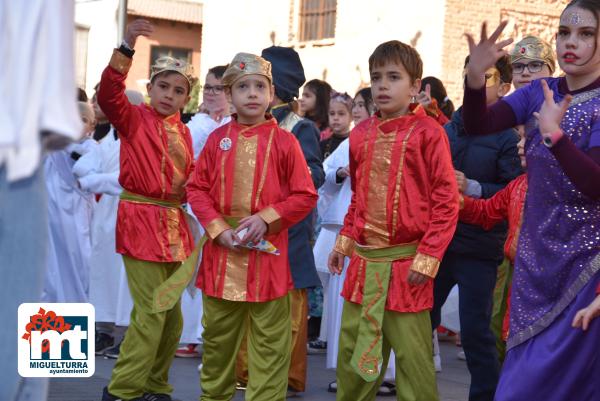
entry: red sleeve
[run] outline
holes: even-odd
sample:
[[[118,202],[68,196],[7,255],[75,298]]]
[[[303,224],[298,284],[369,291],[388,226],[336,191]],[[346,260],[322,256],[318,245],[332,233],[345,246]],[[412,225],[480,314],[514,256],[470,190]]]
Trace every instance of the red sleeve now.
[[[488,231],[497,224],[508,218],[508,211],[510,204],[510,195],[514,181],[508,185],[489,199],[474,199],[464,195],[464,206],[459,215],[460,221],[469,224],[479,225]]]
[[[215,202],[210,193],[215,184],[211,178],[211,173],[216,165],[216,160],[214,152],[217,148],[216,144],[210,144],[216,140],[216,135],[210,135],[206,145],[203,149],[198,158],[195,165],[195,169],[186,187],[187,198],[195,215],[211,239],[215,239],[220,234],[227,229],[231,228],[225,221],[215,206]]]
[[[421,254],[429,255],[441,260],[454,234],[458,218],[459,207],[458,198],[458,189],[453,167],[448,139],[442,127],[436,124],[426,122],[423,144],[423,157],[429,173],[430,191],[429,195],[430,199],[429,226],[419,244],[417,251]]]
[[[116,129],[121,137],[126,137],[135,131],[135,127],[140,124],[141,120],[140,112],[137,107],[132,105],[128,100],[125,94],[125,81],[128,72],[131,65],[132,59],[115,49],[111,58],[109,65],[105,69],[102,74],[101,80],[97,95],[98,104],[110,122]]]
[[[286,158],[281,162],[285,163],[284,169],[287,173],[287,176],[281,178],[287,182],[288,190],[288,195],[284,200],[267,207],[257,213],[269,224],[269,233],[274,233],[290,227],[297,223],[307,216],[316,206],[318,196],[313,183],[312,178],[303,153],[298,141],[292,134],[286,133],[290,141],[290,146]]]

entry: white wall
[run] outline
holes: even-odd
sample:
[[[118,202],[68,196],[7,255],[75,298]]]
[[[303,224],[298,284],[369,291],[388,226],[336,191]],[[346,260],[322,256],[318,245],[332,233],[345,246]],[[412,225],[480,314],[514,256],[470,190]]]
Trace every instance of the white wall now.
[[[354,93],[362,81],[369,83],[368,58],[377,45],[385,41],[395,39],[409,43],[420,29],[422,35],[416,44],[424,63],[424,75],[440,75],[442,68],[441,64],[444,26],[445,0],[421,0],[417,2],[405,0],[338,0],[335,38],[331,41],[322,41],[331,45],[318,47],[309,43],[304,45],[288,38],[292,23],[292,34],[297,33],[297,10],[301,0],[256,0],[252,1],[230,0],[205,0],[201,68],[201,79],[210,67],[229,62],[237,52],[243,51],[258,54],[262,49],[271,45],[270,34],[273,30],[276,34],[276,44],[284,46],[295,45],[304,65],[307,80],[323,77],[323,70],[327,68],[327,81],[337,90]],[[292,15],[294,19],[290,23],[290,9],[293,5],[295,9]]]
[[[108,64],[113,50],[117,45],[117,16],[118,0],[81,0],[76,2],[75,13],[75,23],[84,26],[89,27],[87,68],[86,77],[86,87],[85,89],[89,96],[93,95],[93,88],[95,84],[99,82],[103,70]]]

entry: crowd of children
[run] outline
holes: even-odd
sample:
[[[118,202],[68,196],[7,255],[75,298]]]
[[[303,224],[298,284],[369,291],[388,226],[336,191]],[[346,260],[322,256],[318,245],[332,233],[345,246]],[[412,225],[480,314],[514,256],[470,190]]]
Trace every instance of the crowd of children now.
[[[328,385],[339,401],[373,400],[378,395],[393,395],[399,400],[438,401],[435,371],[440,369],[436,335],[445,302],[457,303],[460,337],[471,378],[469,401],[566,400],[600,400],[598,381],[600,334],[600,194],[600,4],[591,0],[573,0],[562,12],[554,49],[538,37],[500,40],[505,21],[489,36],[484,22],[479,39],[468,33],[469,54],[465,56],[463,105],[456,110],[439,78],[423,76],[423,61],[414,47],[394,40],[377,45],[369,59],[370,85],[351,96],[337,91],[320,79],[306,81],[299,55],[291,48],[271,46],[259,55],[238,52],[229,64],[210,68],[202,86],[203,104],[185,125],[180,114],[197,80],[188,62],[164,56],[152,66],[147,103],[139,92],[125,90],[125,79],[134,59],[136,38],[153,35],[153,26],[143,19],[130,23],[120,48],[115,49],[91,102],[79,102],[84,129],[79,141],[46,157],[44,167],[48,192],[48,263],[43,299],[56,302],[92,302],[97,314],[96,352],[117,359],[109,385],[102,390],[102,401],[171,401],[168,372],[174,357],[200,357],[201,401],[228,400],[241,388],[247,400],[279,401],[307,390],[307,351],[327,353],[326,368],[336,369],[336,380]],[[311,330],[308,315],[321,326]],[[557,61],[564,74],[555,78]]]

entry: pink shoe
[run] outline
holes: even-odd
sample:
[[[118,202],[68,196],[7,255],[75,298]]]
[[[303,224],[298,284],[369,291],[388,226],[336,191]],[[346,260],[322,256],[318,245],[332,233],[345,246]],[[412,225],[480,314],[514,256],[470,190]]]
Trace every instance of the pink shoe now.
[[[178,349],[175,354],[176,357],[187,358],[198,358],[202,355],[197,350],[197,344],[188,344],[188,345],[178,348]]]

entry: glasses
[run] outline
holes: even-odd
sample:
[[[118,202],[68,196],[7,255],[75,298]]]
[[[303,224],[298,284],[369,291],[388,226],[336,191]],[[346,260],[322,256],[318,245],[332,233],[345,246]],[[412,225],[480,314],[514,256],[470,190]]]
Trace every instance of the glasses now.
[[[213,85],[215,86],[209,85],[204,85],[202,88],[203,92],[206,93],[211,93],[215,95],[218,95],[224,92],[224,86],[222,85]]]
[[[545,63],[537,61],[534,61],[527,64],[520,63],[516,63],[512,64],[512,69],[513,73],[520,74],[522,74],[525,70],[526,69],[531,73],[535,73],[540,72],[543,68],[545,64]]]

